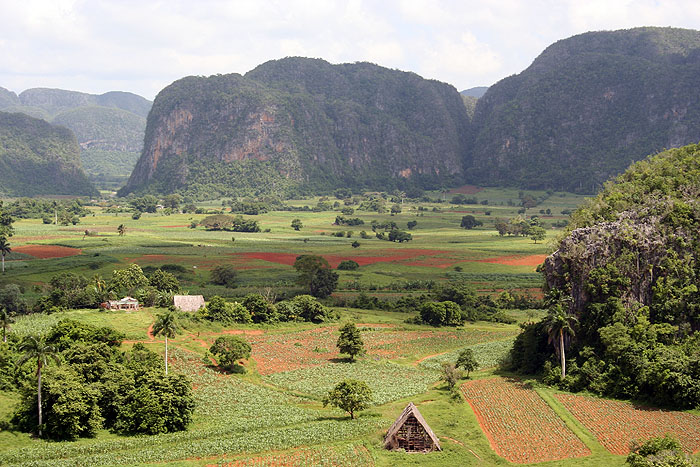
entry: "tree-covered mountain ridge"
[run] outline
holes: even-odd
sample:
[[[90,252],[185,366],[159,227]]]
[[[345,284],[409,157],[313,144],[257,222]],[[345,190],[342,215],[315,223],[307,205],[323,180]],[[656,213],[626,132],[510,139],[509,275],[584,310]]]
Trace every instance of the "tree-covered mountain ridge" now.
[[[244,75],[235,74],[184,78],[173,83],[158,94],[148,119],[143,153],[123,193],[138,191],[166,192],[177,191],[194,194],[226,195],[277,190],[315,190],[347,187],[383,189],[411,184],[430,187],[461,182],[462,155],[466,149],[469,119],[460,94],[450,85],[421,78],[417,75],[363,63],[333,65],[320,59],[286,58],[265,63]]]
[[[644,27],[627,30],[592,32],[561,40],[547,48],[527,69],[488,88],[482,98],[461,95],[451,86],[367,63],[332,65],[320,59],[290,58],[270,61],[243,75],[237,74],[182,78],[164,89],[157,98],[148,124],[143,154],[122,194],[135,191],[179,192],[214,196],[304,189],[313,191],[341,187],[381,189],[418,185],[427,189],[458,184],[499,185],[593,193],[631,163],[663,149],[700,141],[700,32],[694,30]]]
[[[6,112],[20,112],[71,129],[75,134],[80,145],[80,153],[84,168],[92,178],[100,181],[109,180],[124,183],[131,172],[142,150],[147,116],[152,104],[146,99],[133,93],[113,91],[98,95],[60,89],[34,88],[26,90],[18,95],[13,92],[0,88],[0,110]]]
[[[82,170],[78,143],[74,135],[70,130],[24,114],[0,112],[0,192],[3,196],[66,195],[76,195],[93,196],[99,194]]]
[[[549,47],[522,73],[504,79],[490,87],[476,105],[473,120],[470,149],[465,160],[466,181],[473,183],[566,190],[593,193],[610,177],[619,174],[632,162],[666,148],[676,147],[700,141],[700,32],[696,30],[646,27],[627,30],[590,32],[559,41]]]

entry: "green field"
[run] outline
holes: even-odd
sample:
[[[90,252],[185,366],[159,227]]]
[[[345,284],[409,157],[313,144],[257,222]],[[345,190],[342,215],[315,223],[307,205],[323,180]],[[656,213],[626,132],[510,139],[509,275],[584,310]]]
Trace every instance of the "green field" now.
[[[192,320],[183,321],[185,330],[171,342],[171,369],[188,375],[194,383],[197,406],[193,424],[184,432],[146,437],[119,436],[103,430],[93,439],[56,443],[33,439],[27,434],[0,430],[0,465],[140,465],[160,462],[169,465],[479,465],[508,465],[507,461],[495,453],[468,402],[454,397],[439,380],[440,363],[454,360],[461,349],[472,348],[482,366],[471,379],[491,377],[519,329],[517,323],[540,316],[542,312],[511,311],[516,324],[475,322],[452,329],[406,323],[414,314],[336,306],[340,321],[321,325],[294,323],[226,327]],[[255,216],[265,233],[220,232],[188,227],[206,215],[146,213],[134,221],[129,213],[109,214],[97,207],[76,226],[45,225],[39,220],[17,220],[11,245],[21,251],[10,256],[0,284],[19,283],[29,300],[40,296],[52,275],[64,271],[109,278],[113,270],[135,262],[143,268],[178,264],[180,282],[191,295],[240,297],[250,292],[274,293],[279,299],[301,293],[291,263],[298,254],[324,255],[332,265],[349,258],[362,264],[356,271],[342,271],[333,304],[353,299],[361,292],[391,301],[405,294],[426,293],[436,284],[453,280],[470,282],[480,294],[495,295],[506,289],[538,296],[541,279],[535,268],[549,249],[549,241],[535,243],[529,238],[500,237],[493,227],[495,219],[516,217],[518,190],[486,189],[476,194],[479,205],[404,202],[401,214],[354,212],[366,224],[352,227],[332,225],[339,211],[311,212],[277,211]],[[125,349],[137,341],[162,354],[164,343],[146,333],[158,310],[149,308],[136,312],[73,310],[61,314],[21,316],[10,330],[20,335],[41,333],[66,316],[91,324],[109,326],[126,333]],[[414,401],[440,440],[444,451],[423,456],[383,450],[382,437],[409,401]],[[224,375],[208,366],[207,348],[216,338],[233,329],[245,333],[254,350],[243,375]],[[624,465],[624,456],[611,455],[556,399],[554,390],[540,388],[536,391],[592,453],[584,458],[546,462],[541,465]],[[353,421],[336,409],[322,407],[321,398],[337,381],[349,377],[369,381],[376,403]],[[367,353],[355,364],[341,360],[334,346],[340,322],[360,322]],[[525,214],[527,218],[549,208],[553,216],[542,216],[550,240],[562,231],[550,226],[565,217],[559,212],[574,208],[583,198],[556,192]],[[403,229],[410,220],[418,221],[411,242],[396,243],[374,239],[370,221],[394,221]],[[232,264],[238,269],[238,285],[235,289],[210,284],[210,270],[219,264]],[[60,258],[32,259],[30,245],[59,246],[81,249],[78,255]],[[0,392],[0,422],[8,420],[20,396],[12,392]],[[460,229],[461,217],[472,213],[483,225],[472,230]],[[316,206],[317,199],[290,201],[291,206]],[[300,219],[304,227],[298,232],[290,227],[292,219]],[[353,232],[350,238],[331,235],[340,230]],[[207,209],[221,210],[221,201],[208,203]],[[117,235],[119,224],[126,225],[126,235]],[[373,238],[359,238],[363,229]],[[97,235],[83,236],[87,228]]]

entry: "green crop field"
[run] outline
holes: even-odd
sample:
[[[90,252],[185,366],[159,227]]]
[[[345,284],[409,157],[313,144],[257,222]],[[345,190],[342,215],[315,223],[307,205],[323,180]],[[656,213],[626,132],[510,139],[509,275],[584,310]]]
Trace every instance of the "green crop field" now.
[[[110,278],[112,271],[135,263],[144,268],[166,267],[173,271],[188,294],[218,295],[234,300],[254,291],[286,298],[302,293],[292,263],[301,254],[323,255],[334,268],[343,260],[357,261],[359,269],[340,272],[339,288],[327,302],[339,315],[339,320],[318,325],[307,323],[254,324],[229,326],[183,318],[183,331],[169,343],[171,371],[183,373],[192,379],[196,404],[194,420],[186,432],[128,438],[101,429],[95,438],[69,442],[47,442],[10,429],[9,420],[21,397],[17,392],[0,390],[0,465],[142,465],[155,463],[170,465],[508,465],[484,430],[483,420],[464,396],[455,397],[440,380],[441,363],[454,362],[461,349],[471,348],[481,368],[458,384],[491,379],[500,372],[495,367],[507,353],[521,323],[542,315],[542,310],[507,311],[514,324],[476,321],[456,327],[437,328],[412,322],[416,310],[398,312],[352,308],[350,302],[362,294],[385,301],[427,293],[437,285],[451,281],[467,282],[481,294],[495,297],[504,290],[541,297],[541,278],[536,269],[563,228],[552,225],[567,217],[560,212],[573,209],[583,198],[565,193],[528,192],[542,201],[522,215],[527,219],[538,214],[546,228],[547,240],[535,242],[527,237],[500,236],[494,228],[495,220],[518,217],[518,190],[485,189],[475,194],[477,204],[454,205],[448,202],[404,202],[401,214],[353,212],[365,225],[339,226],[333,224],[340,211],[276,211],[246,218],[258,220],[262,233],[208,231],[197,225],[207,214],[144,213],[137,221],[129,213],[111,214],[98,206],[76,226],[47,225],[36,219],[17,220],[11,243],[16,252],[9,256],[0,284],[18,284],[29,301],[42,295],[54,274],[70,271],[89,277]],[[137,312],[80,310],[17,317],[9,331],[20,336],[44,332],[66,316],[87,324],[111,327],[125,333],[124,349],[138,342],[159,353],[165,352],[162,337],[153,337],[147,332],[160,309],[146,308]],[[557,399],[558,391],[542,388],[511,391],[511,379],[496,382],[503,394],[516,393],[524,405],[534,400],[579,439],[586,456],[545,461],[546,466],[623,465],[625,456],[611,454]],[[442,452],[418,455],[382,450],[382,437],[407,404],[414,402],[442,443]],[[374,394],[374,403],[353,421],[338,409],[322,406],[322,397],[343,378],[366,380]],[[252,346],[252,357],[244,362],[245,374],[224,374],[211,365],[208,349],[217,337],[232,333],[242,334]],[[351,321],[359,324],[366,351],[355,364],[344,360],[335,347],[340,324]],[[410,242],[396,243],[375,238],[370,222],[394,222],[404,231],[408,221],[417,221]],[[237,269],[236,288],[211,284],[211,269],[227,263]],[[459,226],[464,215],[472,215],[483,224],[469,231]],[[290,206],[316,206],[318,198],[289,201]],[[200,205],[212,211],[221,211],[221,200]],[[290,227],[294,218],[304,225],[298,232]],[[120,223],[127,227],[123,236],[116,232]]]

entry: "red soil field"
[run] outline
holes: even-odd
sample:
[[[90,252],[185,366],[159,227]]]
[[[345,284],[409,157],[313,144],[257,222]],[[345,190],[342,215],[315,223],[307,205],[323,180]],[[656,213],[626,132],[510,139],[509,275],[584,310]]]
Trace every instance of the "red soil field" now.
[[[478,260],[476,262],[480,262],[515,266],[537,266],[543,263],[547,255],[539,254],[540,255],[520,256],[503,256]]]
[[[387,251],[384,256],[351,256],[329,255],[322,255],[329,263],[335,269],[341,261],[348,260],[352,260],[356,262],[361,266],[382,262],[395,262],[415,258],[421,256],[429,256],[443,254],[452,252],[440,250],[416,249],[400,249],[402,250]],[[256,252],[246,252],[244,253],[234,253],[235,256],[251,259],[257,259],[276,263],[278,264],[293,265],[298,255],[294,253]]]
[[[63,246],[47,245],[24,245],[12,248],[12,251],[30,255],[40,259],[59,258],[77,255],[82,253],[81,249],[67,247]]]
[[[513,463],[532,463],[580,457],[590,455],[591,452],[554,411],[534,390],[526,388],[517,381],[497,377],[466,382],[462,387],[462,391],[473,411],[493,450],[500,456]]]
[[[569,394],[558,394],[554,396],[571,412],[573,416],[595,435],[599,442],[609,451],[614,454],[625,455],[629,454],[632,441],[643,442],[651,438],[671,433],[677,438],[686,452],[700,453],[700,416],[678,411],[672,411],[636,406],[630,403]]]
[[[469,185],[464,185],[464,186],[450,190],[449,193],[452,194],[475,194],[483,190],[483,188],[477,186]]]

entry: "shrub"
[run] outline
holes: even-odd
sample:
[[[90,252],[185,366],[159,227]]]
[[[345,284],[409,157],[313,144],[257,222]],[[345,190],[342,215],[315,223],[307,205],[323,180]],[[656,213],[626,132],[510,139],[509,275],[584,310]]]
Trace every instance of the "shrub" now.
[[[217,338],[213,345],[208,350],[217,357],[220,366],[230,371],[235,371],[235,367],[239,366],[237,362],[241,359],[246,359],[250,357],[251,351],[251,345],[243,339],[237,336],[222,336]]]
[[[229,288],[235,288],[236,286],[237,272],[233,265],[227,264],[217,265],[212,271],[211,274],[211,282],[218,285],[223,285]]]
[[[344,260],[338,265],[337,269],[340,270],[355,270],[359,268],[359,264],[356,262],[352,260]]]

